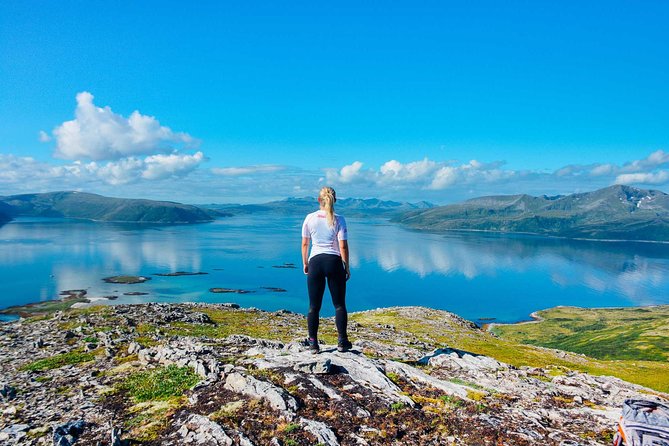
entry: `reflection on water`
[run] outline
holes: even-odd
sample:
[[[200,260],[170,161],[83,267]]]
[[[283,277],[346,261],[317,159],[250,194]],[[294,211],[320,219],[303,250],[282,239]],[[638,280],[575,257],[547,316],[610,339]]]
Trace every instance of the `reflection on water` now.
[[[374,261],[388,273],[400,269],[410,271],[423,278],[431,274],[458,275],[473,280],[480,276],[495,277],[506,272],[522,273],[533,270],[544,270],[558,287],[583,286],[598,292],[611,291],[625,296],[635,305],[669,302],[669,244],[582,241],[530,236],[458,232],[444,234],[428,234],[410,231],[394,225],[377,226],[367,225],[359,228],[362,233],[360,249],[353,249],[352,265],[357,265],[364,261]]]
[[[84,288],[89,290],[89,296],[117,295],[119,303],[143,302],[148,300],[217,302],[230,300],[230,296],[209,294],[209,287],[247,288],[255,293],[232,297],[240,304],[268,309],[286,308],[304,312],[306,305],[304,277],[300,269],[278,269],[272,267],[286,262],[301,263],[299,250],[301,218],[244,216],[225,219],[207,224],[179,226],[156,226],[78,222],[53,219],[19,219],[0,228],[0,307],[54,298],[62,290]],[[473,320],[483,317],[493,317],[505,321],[520,320],[533,310],[556,305],[609,306],[669,303],[669,245],[657,244],[592,242],[533,237],[467,233],[431,234],[412,231],[381,221],[349,219],[353,279],[349,283],[348,307],[353,310],[395,305],[423,305],[451,310]],[[103,277],[121,274],[150,274],[176,271],[206,271],[207,276],[157,277],[142,285],[115,285],[102,282]],[[267,292],[262,286],[275,286],[289,290],[282,294]],[[123,296],[128,291],[149,292],[145,297]],[[325,306],[325,315],[332,310]]]

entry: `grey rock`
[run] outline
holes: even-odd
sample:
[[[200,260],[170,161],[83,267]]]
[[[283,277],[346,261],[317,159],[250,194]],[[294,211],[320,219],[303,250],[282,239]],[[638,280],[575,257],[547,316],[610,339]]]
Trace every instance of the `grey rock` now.
[[[147,363],[151,362],[151,361],[155,355],[155,351],[149,348],[145,349],[143,349],[138,351],[138,357],[139,361],[143,363]]]
[[[135,342],[131,342],[128,346],[128,354],[131,355],[140,351],[142,347],[141,346],[139,343]]]
[[[0,432],[0,436],[6,440],[12,440],[18,443],[26,436],[26,431],[31,427],[27,424],[14,424],[4,428]]]
[[[468,390],[465,386],[442,380],[427,374],[416,368],[403,363],[387,360],[389,361],[385,361],[386,371],[395,373],[408,380],[417,383],[425,384],[440,390],[450,395],[454,395],[464,399],[468,399]]]
[[[312,374],[329,374],[331,371],[331,360],[328,358],[321,358],[313,361],[309,361],[295,364],[293,367],[294,370],[300,372]]]
[[[78,437],[83,433],[87,423],[83,420],[78,420],[69,422],[56,426],[53,431],[53,446],[70,446],[75,443]]]
[[[252,376],[245,376],[238,372],[234,372],[227,375],[224,387],[229,390],[246,395],[267,400],[272,407],[283,412],[290,413],[295,412],[298,407],[297,401],[283,389],[271,383],[259,380]]]
[[[0,397],[5,401],[9,401],[15,398],[16,396],[16,389],[12,386],[6,383],[1,383],[0,386]]]
[[[324,384],[320,380],[315,377],[309,377],[309,381],[314,385],[314,387],[323,392],[332,400],[341,400],[342,396],[332,387]]]
[[[327,446],[339,446],[339,443],[335,434],[325,423],[313,420],[306,419],[304,418],[300,418],[299,422],[303,429],[308,432],[316,436],[317,440],[319,444],[323,444]]]
[[[195,369],[195,373],[205,379],[208,377],[208,372],[207,368],[201,361],[197,361],[194,368]]]
[[[481,355],[477,355],[457,349],[446,348],[444,349],[438,349],[418,360],[418,364],[428,365],[436,367],[445,367],[488,372],[496,370],[502,366],[499,362],[489,357]]]
[[[233,439],[225,432],[221,426],[205,416],[196,414],[190,414],[187,419],[178,432],[183,439],[183,443],[190,444],[212,446],[233,446]]]
[[[164,322],[173,322],[175,321],[192,323],[211,324],[215,324],[214,323],[207,314],[199,312],[192,312],[186,311],[180,308],[175,308],[174,310],[167,314],[162,317]]]
[[[111,441],[110,446],[128,446],[131,444],[129,440],[123,440],[121,439],[122,433],[122,429],[117,427],[112,426],[111,431]]]
[[[350,352],[346,353],[338,353],[334,347],[330,348],[324,345],[317,361],[330,361],[330,372],[335,373],[344,373],[349,375],[352,381],[369,390],[388,403],[401,402],[411,407],[416,404],[408,397],[385,375],[383,366],[381,362],[367,357]],[[255,366],[262,369],[273,368],[294,368],[297,364],[301,364],[314,362],[313,354],[305,350],[295,352],[290,344],[285,349],[254,347],[245,353],[250,356],[262,356],[253,360]],[[291,354],[284,354],[289,350]]]
[[[239,445],[242,446],[255,446],[244,434],[240,432],[238,435]]]

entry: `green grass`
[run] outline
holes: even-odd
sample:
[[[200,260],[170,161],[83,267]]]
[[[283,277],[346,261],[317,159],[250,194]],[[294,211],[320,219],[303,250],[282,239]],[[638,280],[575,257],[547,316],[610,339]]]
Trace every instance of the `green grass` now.
[[[233,334],[242,334],[257,338],[271,339],[286,342],[299,337],[306,337],[306,322],[302,316],[296,315],[289,315],[261,312],[254,312],[224,308],[203,308],[198,310],[208,315],[215,324],[195,324],[180,322],[173,323],[164,331],[169,335],[175,335],[216,338],[223,338]],[[321,328],[319,332],[319,338],[330,343],[336,342],[337,338],[334,326],[331,322],[321,321]]]
[[[143,443],[148,443],[156,441],[161,435],[163,431],[169,427],[169,420],[172,414],[187,402],[184,397],[171,397],[165,400],[148,401],[138,403],[128,409],[127,415],[129,416],[122,424],[129,432],[132,439]]]
[[[521,343],[536,345],[580,353],[597,359],[616,360],[666,361],[669,357],[669,305],[660,307],[603,309],[589,309],[569,307],[559,307],[539,312],[540,322],[499,326],[495,327],[494,332],[506,339]]]
[[[299,424],[295,423],[290,423],[284,427],[283,431],[286,433],[291,433],[295,431],[300,429],[301,427]]]
[[[49,382],[53,380],[53,377],[44,375],[43,375],[35,378],[35,381],[38,382],[44,383],[45,382]]]
[[[463,407],[465,402],[461,399],[450,395],[443,395],[439,398],[444,404],[444,405],[455,408]]]
[[[37,317],[46,315],[58,311],[63,311],[69,309],[74,303],[83,302],[89,302],[89,300],[85,298],[72,298],[74,299],[45,301],[46,302],[35,303],[22,306],[11,307],[0,311],[0,314],[17,314],[23,317],[30,317],[32,322],[38,321]],[[33,316],[36,319],[32,320]]]
[[[403,410],[406,406],[404,402],[394,402],[396,403],[391,403],[390,407],[391,411],[393,411],[395,412]]]
[[[155,346],[159,344],[159,342],[152,338],[147,336],[138,336],[133,340],[142,346],[143,348]]]
[[[119,386],[119,388],[128,392],[135,402],[140,402],[160,400],[167,400],[174,397],[178,397],[183,395],[184,391],[190,388],[201,380],[189,367],[178,367],[174,365],[169,366],[146,372],[137,372],[127,377]]]
[[[79,350],[69,352],[38,360],[25,365],[20,368],[20,370],[37,372],[59,368],[67,365],[76,364],[95,360],[95,356],[94,352],[83,352]]]
[[[669,392],[669,363],[665,361],[631,360],[604,360],[572,354],[560,355],[556,352],[531,345],[527,345],[505,337],[500,338],[481,330],[473,329],[454,322],[441,311],[424,309],[426,318],[418,318],[402,308],[352,314],[349,318],[374,331],[382,331],[382,328],[374,328],[376,324],[392,324],[397,329],[413,334],[420,340],[436,345],[448,346],[477,354],[486,355],[516,367],[525,366],[548,368],[561,368],[585,372],[595,375],[610,375],[663,392]]]
[[[484,390],[484,388],[478,384],[473,382],[468,381],[458,378],[452,378],[448,380],[450,381],[450,382],[468,387],[478,390]]]

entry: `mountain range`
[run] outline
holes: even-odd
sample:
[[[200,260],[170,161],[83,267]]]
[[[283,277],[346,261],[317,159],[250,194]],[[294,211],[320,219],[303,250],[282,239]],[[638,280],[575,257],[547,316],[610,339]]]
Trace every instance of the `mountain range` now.
[[[28,194],[0,197],[0,222],[3,214],[9,218],[20,216],[73,218],[97,221],[112,222],[156,223],[192,223],[212,221],[219,213],[201,209],[197,207],[173,202],[138,199],[131,199],[111,198],[93,194],[80,192],[51,192],[53,193]]]
[[[413,203],[381,200],[374,198],[369,199],[349,198],[336,200],[335,208],[336,212],[350,217],[375,216],[394,216],[405,212],[432,208],[434,204],[424,201]],[[204,208],[228,212],[235,214],[248,214],[260,212],[270,212],[285,215],[305,215],[318,209],[318,201],[312,197],[305,197],[299,198],[291,197],[286,199],[260,204],[216,204],[200,205]]]
[[[437,206],[425,201],[414,203],[369,199],[347,198],[338,200],[335,206],[338,213],[352,217],[385,217],[414,229],[434,231],[484,231],[508,233],[524,233],[571,238],[622,240],[669,241],[669,195],[661,191],[641,189],[629,186],[616,185],[591,192],[555,196],[505,195],[480,197],[457,204]],[[292,198],[260,204],[213,204],[196,206],[164,201],[112,198],[81,192],[51,192],[0,197],[0,225],[18,216],[76,218],[96,221],[170,224],[207,222],[223,216],[263,213],[283,215],[304,215],[318,208],[317,199],[310,197]]]
[[[472,199],[461,203],[405,213],[392,220],[416,229],[439,231],[459,230],[516,233],[526,233],[573,238],[622,240],[669,241],[669,195],[661,191],[640,189],[628,186],[616,185],[594,191],[561,196],[544,196],[536,197],[527,195],[489,196]]]

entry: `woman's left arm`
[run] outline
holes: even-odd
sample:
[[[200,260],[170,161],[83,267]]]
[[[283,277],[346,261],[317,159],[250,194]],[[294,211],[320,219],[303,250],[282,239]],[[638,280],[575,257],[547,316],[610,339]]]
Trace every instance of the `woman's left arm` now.
[[[349,249],[347,240],[339,240],[339,243],[340,251],[344,265],[346,274],[346,279],[347,281],[350,277],[351,273],[350,274],[349,257]]]
[[[308,274],[308,255],[309,243],[310,239],[305,237],[302,237],[302,242],[301,247],[303,266],[303,270],[304,274]]]

